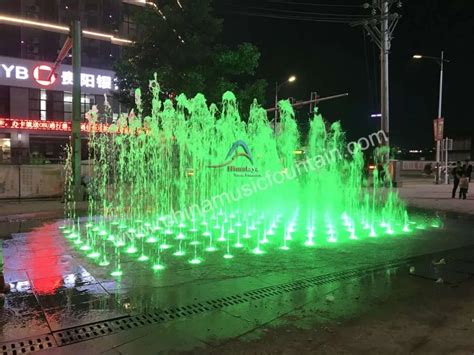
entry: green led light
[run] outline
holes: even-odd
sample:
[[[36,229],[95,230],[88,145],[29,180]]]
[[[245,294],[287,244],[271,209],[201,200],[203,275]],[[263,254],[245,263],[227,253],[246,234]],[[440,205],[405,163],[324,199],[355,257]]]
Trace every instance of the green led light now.
[[[252,251],[253,254],[255,254],[259,255],[264,253],[263,249],[262,251],[258,246],[256,249],[255,247]]]
[[[104,259],[100,261],[99,264],[101,266],[108,266],[110,263],[108,260]]]
[[[156,271],[159,271],[164,269],[165,267],[163,265],[159,264],[156,264],[152,266],[152,269]]]
[[[172,254],[175,256],[184,256],[186,253],[183,251],[176,251],[176,252]]]
[[[284,251],[289,250],[289,247],[285,245],[280,247],[281,250],[286,250]]]
[[[207,252],[213,252],[217,250],[217,248],[210,246],[205,249]]]
[[[315,244],[312,240],[308,240],[303,243],[307,246],[314,246]]]
[[[199,260],[201,259],[196,258],[189,260],[189,263],[192,264],[199,264],[203,261]]]
[[[101,254],[98,252],[93,252],[87,255],[89,258],[98,258]]]
[[[80,247],[80,250],[85,251],[87,251],[91,249],[92,248],[88,245],[84,245]]]
[[[111,276],[115,277],[119,277],[122,276],[123,273],[122,270],[118,269],[120,270],[113,270],[115,271],[111,272]]]
[[[146,239],[146,243],[151,243],[149,244],[156,243],[158,241],[155,237],[150,237]]]
[[[230,254],[225,254],[223,257],[226,259],[232,259],[234,256]]]
[[[142,254],[138,259],[140,261],[146,261],[150,258],[147,256]]]
[[[233,247],[238,248],[242,248],[244,245],[241,243],[237,243],[233,245],[235,246]]]
[[[171,245],[167,244],[162,244],[158,247],[160,247],[160,249],[164,250],[172,248],[171,247]]]
[[[130,246],[130,247],[126,249],[126,253],[131,254],[136,253],[138,251],[136,247],[132,246]]]

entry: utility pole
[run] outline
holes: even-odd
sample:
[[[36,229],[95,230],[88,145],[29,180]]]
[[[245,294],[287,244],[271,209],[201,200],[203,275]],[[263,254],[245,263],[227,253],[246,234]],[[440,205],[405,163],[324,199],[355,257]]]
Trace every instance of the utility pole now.
[[[310,100],[309,113],[310,121],[314,113],[314,109],[315,105],[314,102],[318,97],[318,96],[317,92],[311,92],[310,95]]]
[[[443,87],[443,83],[444,61],[444,51],[441,51],[440,64],[440,70],[439,91],[438,114],[438,128],[440,130],[439,123],[442,119],[442,107]],[[440,173],[441,159],[442,159],[440,151],[441,149],[441,141],[443,137],[444,132],[441,133],[441,140],[437,139],[436,144],[436,160],[437,164],[436,175],[436,184],[439,184],[440,178]],[[443,131],[444,131],[444,119],[443,121]],[[447,167],[446,170],[447,173]]]
[[[366,3],[363,5],[365,9],[372,8],[372,16],[364,20],[352,23],[353,26],[362,25],[365,29],[372,40],[380,48],[380,70],[381,74],[380,79],[381,105],[381,129],[385,132],[386,138],[384,145],[389,147],[389,137],[390,133],[389,116],[389,57],[391,46],[391,42],[393,33],[401,16],[397,12],[392,13],[391,8],[396,2],[399,9],[402,5],[401,1],[397,0],[372,0],[372,4]]]
[[[76,20],[71,23],[72,51],[73,83],[72,104],[72,127],[71,136],[72,158],[73,187],[75,201],[82,201],[81,185],[81,134],[80,130],[81,112],[81,34],[82,34],[80,21]]]
[[[380,60],[381,68],[381,115],[382,113],[381,122],[381,128],[386,134],[387,139],[386,140],[385,145],[389,147],[389,97],[389,54],[391,42],[388,28],[389,22],[388,18],[389,12],[389,5],[388,0],[381,1],[381,11],[380,30],[382,35],[381,42]]]

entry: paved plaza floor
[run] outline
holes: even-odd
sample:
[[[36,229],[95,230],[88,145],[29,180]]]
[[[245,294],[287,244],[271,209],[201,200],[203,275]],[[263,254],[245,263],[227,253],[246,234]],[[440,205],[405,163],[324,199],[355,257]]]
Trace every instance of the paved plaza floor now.
[[[3,242],[6,281],[11,284],[12,290],[6,297],[1,319],[0,343],[5,352],[20,349],[76,354],[86,350],[90,353],[120,353],[124,354],[190,351],[207,352],[222,350],[231,353],[240,349],[226,344],[236,340],[244,353],[248,341],[269,341],[266,332],[279,332],[282,325],[295,332],[298,327],[308,328],[312,324],[334,326],[349,319],[356,319],[370,311],[377,299],[389,297],[387,290],[397,290],[405,281],[412,292],[421,282],[445,288],[466,283],[474,273],[473,224],[472,219],[445,217],[443,227],[417,231],[413,234],[364,239],[321,248],[304,248],[263,255],[242,254],[231,260],[222,260],[222,255],[208,258],[200,265],[177,263],[155,273],[147,263],[124,259],[122,266],[124,272],[121,278],[110,277],[110,268],[98,266],[71,245],[58,229],[60,222],[45,223],[29,232],[15,234]],[[448,263],[432,264],[443,258],[448,258]],[[435,284],[440,278],[443,284]]]
[[[0,228],[3,246],[5,280],[13,287],[0,311],[0,348],[6,355],[37,351],[58,354],[154,354],[163,352],[226,353],[410,353],[473,353],[474,303],[474,197],[464,201],[450,198],[450,186],[434,185],[426,181],[414,180],[405,182],[399,190],[414,214],[423,214],[429,220],[436,215],[444,222],[440,228],[430,228],[406,235],[389,235],[309,248],[293,248],[288,251],[257,256],[243,253],[230,260],[223,260],[222,255],[210,256],[202,264],[172,263],[159,272],[152,271],[150,264],[126,258],[122,260],[123,275],[119,278],[111,277],[110,268],[98,266],[70,243],[59,231],[64,206],[58,201],[42,201],[0,202]],[[83,203],[79,208],[84,212],[87,206]]]

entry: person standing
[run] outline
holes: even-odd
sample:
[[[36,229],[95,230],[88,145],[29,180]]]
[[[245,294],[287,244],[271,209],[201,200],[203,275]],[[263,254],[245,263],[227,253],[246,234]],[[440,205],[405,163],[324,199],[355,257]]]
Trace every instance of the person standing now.
[[[473,167],[472,166],[469,162],[469,160],[466,160],[465,163],[464,168],[466,176],[467,177],[469,182],[471,181],[471,176]]]
[[[464,172],[464,170],[461,165],[461,161],[457,161],[456,166],[453,168],[452,173],[454,181],[453,182],[452,198],[455,198],[456,192],[458,188],[461,176]]]
[[[460,188],[459,195],[459,199],[466,199],[467,197],[468,190],[469,186],[469,182],[468,178],[465,173],[463,173],[460,180],[459,185],[459,190]]]

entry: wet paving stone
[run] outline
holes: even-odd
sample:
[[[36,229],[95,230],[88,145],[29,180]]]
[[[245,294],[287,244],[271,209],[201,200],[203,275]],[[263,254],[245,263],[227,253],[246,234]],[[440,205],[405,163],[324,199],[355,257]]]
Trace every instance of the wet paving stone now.
[[[114,297],[107,295],[91,301],[71,304],[67,307],[48,309],[44,310],[45,316],[52,331],[60,330],[97,322],[129,315],[120,304],[119,306]]]
[[[105,289],[100,284],[93,284],[95,285],[90,285],[68,288],[62,288],[51,294],[42,294],[38,295],[38,299],[41,306],[44,310],[58,308],[70,307],[71,306],[77,304],[89,302],[99,301],[109,296]]]
[[[26,271],[27,270],[19,269],[18,270],[5,267],[3,271],[4,273],[4,277],[6,282],[10,283],[14,283],[26,281],[28,280],[28,277]]]
[[[0,342],[8,341],[37,335],[44,334],[49,332],[49,327],[43,312],[37,301],[35,296],[31,293],[25,294],[18,292],[11,292],[6,295],[4,304],[2,308],[0,308],[0,323],[1,327],[0,338]]]
[[[471,239],[468,231],[464,239],[456,242],[443,240],[441,235],[422,235],[403,240],[392,238],[374,240],[348,246],[314,249],[303,249],[296,254],[270,254],[258,256],[235,254],[233,261],[222,261],[222,255],[209,255],[201,266],[192,266],[179,260],[171,260],[162,271],[152,272],[150,262],[138,262],[135,256],[124,256],[122,263],[123,276],[118,279],[111,276],[112,265],[108,267],[99,267],[94,261],[72,247],[57,231],[57,226],[47,225],[27,234],[17,234],[10,240],[4,241],[5,277],[12,287],[1,313],[2,337],[0,342],[81,326],[134,314],[153,313],[199,303],[239,294],[269,286],[287,283],[310,276],[323,275],[358,267],[365,267],[397,258],[401,258],[469,244]],[[338,302],[326,316],[353,315],[352,310],[340,300],[347,294],[364,294],[363,290],[374,290],[373,285],[355,282],[337,284],[339,291],[334,291],[332,287],[318,286],[317,291],[304,289],[276,295],[271,303],[266,299],[255,299],[248,302],[213,308],[209,302],[209,310],[183,316],[182,332],[191,336],[195,333],[206,342],[208,329],[201,329],[203,320],[220,328],[229,330],[224,332],[225,336],[238,332],[237,328],[247,329],[263,322],[268,322],[283,311],[288,312],[298,306],[317,301],[325,304],[326,293],[332,292]],[[471,270],[470,265],[467,261],[447,265],[443,271],[455,273],[460,269]],[[418,272],[432,275],[433,271],[430,258],[416,265]],[[189,327],[188,318],[201,317],[201,321],[196,321],[194,330]],[[156,340],[155,334],[148,334],[147,342],[153,344]],[[230,329],[228,323],[237,319],[235,329]],[[172,335],[176,330],[171,325],[166,334]],[[162,324],[158,329],[164,330],[168,324]]]
[[[16,314],[12,310],[3,308],[5,309],[0,309],[0,326],[1,330],[0,335],[0,343],[19,339],[26,338],[49,333],[50,329],[43,312],[41,311],[35,311],[21,314],[21,315]]]

